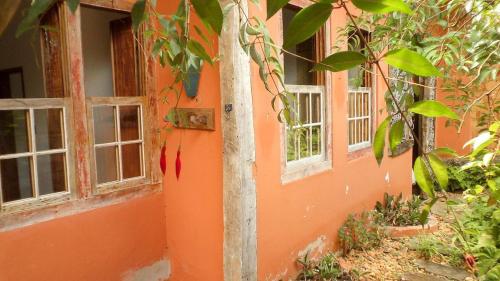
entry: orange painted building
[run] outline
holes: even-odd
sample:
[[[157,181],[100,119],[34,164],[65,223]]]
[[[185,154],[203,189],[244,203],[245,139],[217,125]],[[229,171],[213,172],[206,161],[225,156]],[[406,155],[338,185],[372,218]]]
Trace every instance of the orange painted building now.
[[[88,0],[73,13],[64,4],[56,5],[41,19],[56,26],[57,30],[31,30],[40,40],[30,49],[30,36],[24,35],[14,41],[15,26],[11,24],[0,38],[0,97],[1,131],[7,135],[0,142],[0,187],[2,191],[0,218],[0,281],[59,280],[172,280],[176,281],[263,280],[284,280],[297,274],[296,259],[306,253],[325,253],[336,248],[338,229],[349,213],[372,209],[385,193],[411,195],[411,149],[396,157],[385,157],[380,168],[372,154],[371,143],[375,129],[383,119],[385,86],[377,75],[348,71],[320,75],[305,71],[308,65],[284,54],[285,82],[295,94],[294,107],[306,133],[296,134],[278,122],[268,94],[259,78],[258,68],[238,46],[238,16],[229,12],[221,36],[211,38],[221,59],[217,65],[203,67],[197,98],[181,97],[179,108],[213,108],[215,130],[174,129],[171,133],[161,130],[165,125],[163,117],[173,105],[162,101],[161,89],[174,79],[168,68],[162,68],[147,56],[135,51],[128,18],[132,1],[92,1]],[[321,34],[293,48],[304,56],[313,59],[326,56],[338,39],[337,29],[347,24],[346,14],[335,9]],[[283,28],[297,10],[290,5],[267,22],[271,35],[280,44],[283,39]],[[175,11],[178,1],[158,1],[158,10],[167,15]],[[166,140],[166,176],[159,169],[160,148]],[[179,180],[175,174],[175,157],[180,146],[182,167]],[[249,14],[265,18],[264,10],[251,7]],[[290,1],[300,7],[302,1]],[[19,13],[12,22],[20,20]]]

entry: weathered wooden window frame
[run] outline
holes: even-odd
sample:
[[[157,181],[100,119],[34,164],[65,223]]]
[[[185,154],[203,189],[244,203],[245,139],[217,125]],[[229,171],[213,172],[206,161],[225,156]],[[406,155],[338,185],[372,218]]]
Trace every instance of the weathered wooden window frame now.
[[[281,183],[285,184],[316,174],[332,169],[332,120],[332,105],[331,101],[332,85],[331,73],[325,72],[322,86],[316,85],[312,87],[323,87],[322,102],[322,121],[323,125],[322,136],[322,152],[320,156],[314,156],[291,162],[287,162],[287,125],[282,123],[281,128]],[[331,47],[331,41],[330,37],[331,31],[331,23],[329,18],[324,26],[324,36],[320,39],[324,42],[322,51],[325,57],[329,55]],[[277,37],[278,45],[282,45],[284,32],[283,21],[283,16],[280,10],[276,15],[279,25],[279,33]],[[301,0],[292,0],[287,4],[298,7],[305,7],[311,4],[309,1]],[[283,54],[280,59],[283,65],[284,59]],[[296,87],[300,85],[290,85]]]
[[[11,159],[15,159],[27,157],[31,157],[31,178],[33,190],[33,197],[3,203],[2,192],[0,192],[0,206],[2,212],[11,212],[20,211],[49,204],[53,204],[63,202],[69,200],[74,190],[74,186],[71,181],[73,173],[71,163],[71,150],[69,147],[69,133],[68,122],[70,122],[68,111],[69,109],[69,98],[32,98],[30,99],[10,99],[0,100],[0,109],[6,111],[23,110],[28,112],[27,125],[27,132],[29,148],[28,152],[13,153],[0,156],[0,160]],[[62,112],[63,148],[55,149],[50,149],[39,151],[36,145],[34,111],[42,109],[61,109]],[[65,171],[66,191],[53,193],[44,195],[39,195],[38,169],[37,156],[57,154],[61,154],[65,153],[64,161]],[[0,191],[1,189],[1,181],[0,183]]]
[[[62,1],[57,4],[61,22],[62,42],[61,41],[64,89],[66,97],[60,99],[64,101],[68,160],[67,167],[69,181],[67,194],[48,197],[28,203],[18,204],[0,209],[0,231],[12,230],[24,226],[58,217],[65,216],[125,201],[137,197],[162,191],[162,177],[159,169],[155,169],[154,163],[159,163],[159,149],[152,149],[159,145],[159,135],[156,123],[158,111],[156,92],[156,61],[144,52],[139,52],[139,63],[143,70],[139,74],[139,80],[141,93],[139,97],[143,112],[142,116],[144,149],[144,179],[129,182],[126,186],[120,186],[115,189],[96,190],[92,177],[91,135],[87,115],[87,111],[90,104],[86,100],[84,87],[81,36],[80,9],[74,13],[70,11],[66,3]],[[134,1],[130,0],[81,0],[81,4],[121,11],[131,12]],[[25,106],[29,99],[21,99],[17,101],[9,100],[0,101],[0,107],[8,103],[21,103]],[[143,43],[143,48],[148,49],[152,47],[152,41]],[[54,100],[53,98],[47,98],[43,101]]]
[[[146,159],[149,155],[150,148],[147,142],[148,138],[144,132],[144,118],[146,110],[146,98],[143,96],[135,97],[87,97],[87,112],[89,128],[89,143],[91,146],[91,167],[93,187],[95,193],[104,193],[111,192],[133,186],[149,184],[149,177],[147,177],[147,172],[150,171],[150,166]],[[119,172],[117,181],[99,184],[97,181],[97,167],[96,148],[105,146],[118,146],[118,159],[117,164]],[[113,107],[115,114],[114,118],[115,122],[116,137],[116,141],[103,144],[95,144],[94,123],[93,112],[94,108],[100,106]],[[139,139],[130,141],[121,141],[120,130],[120,106],[138,106],[140,114],[138,116]],[[141,170],[141,176],[127,179],[123,179],[123,168],[121,146],[129,144],[137,144],[138,142],[141,146],[140,154]]]

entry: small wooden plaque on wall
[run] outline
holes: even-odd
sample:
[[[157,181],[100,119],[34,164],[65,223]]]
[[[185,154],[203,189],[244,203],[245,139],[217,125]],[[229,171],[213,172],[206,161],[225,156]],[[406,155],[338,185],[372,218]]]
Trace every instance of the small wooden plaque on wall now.
[[[177,116],[175,116],[176,121],[174,126],[178,128],[190,129],[207,130],[215,131],[214,108],[177,108]]]

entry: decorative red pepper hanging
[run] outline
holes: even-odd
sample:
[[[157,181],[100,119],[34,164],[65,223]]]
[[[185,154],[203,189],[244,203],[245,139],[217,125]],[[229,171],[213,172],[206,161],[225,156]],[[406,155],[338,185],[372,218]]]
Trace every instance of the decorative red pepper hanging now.
[[[181,165],[180,152],[180,148],[179,146],[177,153],[175,165],[176,175],[178,181],[180,175],[181,169]]]
[[[160,162],[160,167],[163,174],[164,176],[166,172],[166,147],[165,143],[164,143],[161,149]]]

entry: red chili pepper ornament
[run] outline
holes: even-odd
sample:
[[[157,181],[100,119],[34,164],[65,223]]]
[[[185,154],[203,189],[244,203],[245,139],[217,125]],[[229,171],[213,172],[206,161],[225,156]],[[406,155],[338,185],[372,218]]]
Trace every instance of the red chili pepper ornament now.
[[[178,180],[180,175],[181,169],[181,163],[180,152],[180,148],[179,146],[177,153],[175,165],[175,168],[177,180]]]
[[[160,167],[163,175],[165,175],[166,171],[166,146],[164,143],[161,149],[160,162]]]

